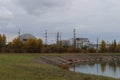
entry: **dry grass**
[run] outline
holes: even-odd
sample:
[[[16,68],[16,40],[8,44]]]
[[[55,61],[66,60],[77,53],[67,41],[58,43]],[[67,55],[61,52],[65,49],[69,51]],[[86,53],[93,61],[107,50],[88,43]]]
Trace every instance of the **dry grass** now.
[[[33,62],[33,59],[37,58],[41,56],[42,56],[44,55],[36,54],[0,54],[0,80],[118,80],[116,79],[105,77],[99,76],[89,75],[78,73],[72,72],[67,70],[61,69],[55,66],[44,64],[40,64]],[[63,56],[68,56],[65,54],[63,54]],[[50,55],[44,54],[47,56],[48,56]],[[50,54],[53,55],[54,57],[54,54]],[[59,55],[58,53],[57,55]]]

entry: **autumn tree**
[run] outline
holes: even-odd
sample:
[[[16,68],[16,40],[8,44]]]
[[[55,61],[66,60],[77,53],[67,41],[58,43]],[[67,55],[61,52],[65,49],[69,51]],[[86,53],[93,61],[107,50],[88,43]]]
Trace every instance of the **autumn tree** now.
[[[14,39],[13,40],[11,44],[13,50],[14,49],[15,52],[23,52],[21,51],[23,46],[23,42],[21,41],[19,37],[18,37]]]
[[[81,51],[81,49],[80,48],[72,47],[72,46],[68,48],[68,52],[73,53],[80,53]]]
[[[60,45],[60,46],[57,47],[57,52],[59,53],[63,53],[67,52],[67,48]]]
[[[42,52],[47,53],[62,53],[67,52],[67,48],[64,48],[64,47],[60,45],[52,44],[53,45],[48,45],[42,48]]]
[[[41,39],[37,39],[36,42],[36,52],[41,52],[43,45],[43,43]]]
[[[106,43],[103,39],[101,42],[100,49],[101,52],[106,52],[107,48],[106,47]]]
[[[87,51],[89,53],[96,53],[97,50],[94,48],[88,48]]]
[[[31,38],[27,39],[27,40],[24,44],[24,49],[27,51],[25,52],[30,52],[31,53],[35,51],[36,47],[36,40],[32,38]]]

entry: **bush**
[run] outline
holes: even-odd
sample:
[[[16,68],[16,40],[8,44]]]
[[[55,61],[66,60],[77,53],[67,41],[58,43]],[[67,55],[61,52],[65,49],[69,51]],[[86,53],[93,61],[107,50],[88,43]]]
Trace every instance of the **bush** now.
[[[84,77],[83,80],[94,80],[90,77]]]
[[[87,52],[88,50],[88,53],[96,53],[96,49],[92,48],[88,48]]]
[[[67,51],[67,52],[72,53],[80,53],[81,51],[81,49],[80,48],[70,47],[69,47]]]

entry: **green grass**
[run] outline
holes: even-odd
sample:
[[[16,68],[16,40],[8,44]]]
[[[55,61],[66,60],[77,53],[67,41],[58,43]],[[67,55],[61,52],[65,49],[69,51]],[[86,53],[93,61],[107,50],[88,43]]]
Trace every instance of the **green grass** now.
[[[99,76],[89,75],[78,73],[72,72],[67,70],[61,69],[57,67],[51,65],[43,64],[39,64],[33,61],[33,59],[37,58],[38,57],[43,55],[38,54],[0,54],[0,80],[118,80],[116,79],[105,77]],[[63,56],[66,55],[66,56],[69,54],[63,54]],[[48,54],[46,54],[43,56],[47,55],[48,57]],[[53,55],[54,57],[54,54],[50,54]],[[60,54],[55,54],[58,55]]]

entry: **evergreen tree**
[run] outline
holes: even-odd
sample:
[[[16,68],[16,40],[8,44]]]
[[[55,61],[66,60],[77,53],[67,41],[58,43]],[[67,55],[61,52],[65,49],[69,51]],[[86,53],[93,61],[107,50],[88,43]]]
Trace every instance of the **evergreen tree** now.
[[[6,36],[5,35],[1,35],[0,33],[0,52],[4,46],[5,48],[6,42]]]
[[[112,43],[109,47],[109,51],[112,52],[116,52],[117,47],[117,43],[115,39],[113,42],[112,40]]]

